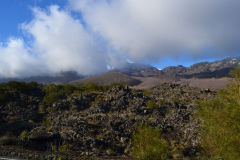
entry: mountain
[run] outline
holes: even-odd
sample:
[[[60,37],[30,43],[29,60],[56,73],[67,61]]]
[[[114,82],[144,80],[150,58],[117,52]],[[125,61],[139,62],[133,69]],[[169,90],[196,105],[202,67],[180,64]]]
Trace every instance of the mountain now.
[[[119,72],[128,74],[132,77],[141,81],[142,82],[138,85],[134,87],[139,88],[143,88],[141,89],[151,88],[159,84],[166,83],[184,83],[189,85],[193,87],[205,88],[218,89],[224,88],[229,82],[231,78],[228,72],[233,69],[240,64],[240,58],[227,58],[222,60],[213,62],[203,62],[195,64],[189,67],[186,67],[181,65],[177,66],[171,66],[167,67],[162,70],[158,70],[158,69],[151,66],[140,67],[139,69],[132,69],[127,72],[127,69],[123,70],[119,70]],[[136,64],[131,64],[134,65]]]
[[[0,77],[0,82],[5,82],[13,80],[20,81],[27,81],[25,82],[35,81],[39,83],[48,84],[52,83],[56,84],[79,83],[85,83],[91,81],[100,84],[108,84],[118,82],[125,82],[129,85],[138,88],[150,88],[160,84],[168,82],[173,83],[186,83],[194,87],[209,88],[220,89],[227,85],[230,78],[229,71],[233,69],[238,65],[240,65],[240,58],[227,58],[222,60],[213,62],[203,62],[195,64],[189,67],[181,66],[183,65],[175,66],[170,66],[160,70],[150,65],[134,63],[128,63],[123,67],[116,68],[104,74],[87,77],[84,77],[76,73],[71,71],[67,72],[63,72],[57,75],[53,76],[38,76],[22,79],[1,79]]]
[[[74,84],[79,84],[83,83],[92,82],[103,85],[106,85],[114,83],[124,82],[130,86],[138,85],[142,82],[129,76],[118,72],[108,72],[106,73],[100,75],[94,76],[93,76],[78,80],[72,81],[69,83]]]
[[[189,67],[181,66],[183,65],[175,66],[170,66],[160,70],[150,65],[139,64],[131,63],[127,64],[124,68],[118,69],[113,70],[113,71],[122,73],[130,76],[139,77],[167,77],[175,79],[178,78],[218,78],[229,77],[229,71],[233,69],[238,65],[240,65],[240,58],[227,58],[222,60],[213,62],[205,62],[197,63]]]
[[[70,71],[66,72],[63,72],[58,74],[54,76],[36,76],[25,78],[0,78],[0,82],[17,81],[21,81],[30,82],[32,81],[44,84],[48,84],[52,83],[57,84],[64,84],[69,83],[69,82],[74,80],[78,80],[84,77],[80,75],[79,76],[76,72]]]
[[[162,73],[166,75],[174,75],[178,77],[185,78],[218,78],[229,77],[229,71],[233,69],[238,65],[240,65],[240,58],[236,58],[232,59],[233,58],[229,58],[218,61],[212,62],[203,62],[195,64],[189,67],[180,66],[172,67],[168,67],[162,70]]]
[[[162,73],[156,68],[150,65],[134,63],[127,63],[124,67],[117,69],[111,70],[114,72],[119,72],[130,76],[141,77],[150,77],[157,76]]]

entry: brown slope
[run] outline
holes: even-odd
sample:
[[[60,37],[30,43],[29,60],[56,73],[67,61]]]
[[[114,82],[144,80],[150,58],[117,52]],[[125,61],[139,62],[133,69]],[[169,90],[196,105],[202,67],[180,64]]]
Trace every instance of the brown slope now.
[[[222,89],[228,85],[230,83],[231,79],[232,78],[223,77],[225,78],[197,78],[183,79],[185,78],[180,79],[176,79],[168,77],[162,77],[135,77],[134,78],[139,80],[143,82],[133,87],[140,89],[148,89],[164,83],[169,83],[188,84],[189,86],[204,89]]]
[[[139,80],[140,82],[141,80],[141,83],[135,86],[134,87],[134,88],[141,89],[149,89],[161,84],[166,83],[173,83],[177,82],[177,79],[171,78],[173,77],[164,76],[161,76],[157,77],[134,77],[134,78]]]
[[[195,87],[205,89],[209,88],[210,89],[221,89],[225,88],[229,83],[230,85],[230,83],[232,79],[230,78],[225,77],[223,78],[197,78],[185,79],[181,79],[180,83],[185,83],[190,85],[188,86]]]
[[[124,82],[130,86],[132,86],[137,85],[141,83],[141,81],[124,74],[116,72],[108,72],[97,76],[93,76],[78,80],[72,81],[69,83],[74,84],[79,84],[88,82],[92,82],[103,85],[107,85],[113,83]]]

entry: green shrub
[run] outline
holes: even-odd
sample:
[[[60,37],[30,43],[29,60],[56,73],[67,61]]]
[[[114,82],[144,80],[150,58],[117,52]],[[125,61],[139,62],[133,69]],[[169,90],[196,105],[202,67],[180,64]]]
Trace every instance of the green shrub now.
[[[168,159],[172,152],[172,148],[170,146],[167,142],[167,141],[160,137],[160,130],[157,128],[155,128],[155,129],[148,125],[144,124],[142,125],[137,125],[136,129],[133,135],[131,143],[132,143],[132,156],[138,159],[143,160],[164,160]]]
[[[67,144],[62,144],[62,145],[58,147],[58,151],[61,152],[66,152],[70,150],[70,146]]]
[[[0,90],[0,104],[3,104],[7,102],[8,101],[8,97],[6,93],[3,93],[5,92]]]
[[[20,141],[24,141],[23,142],[28,140],[28,133],[25,129],[24,131],[22,131],[18,138]]]
[[[43,102],[47,104],[51,104],[57,101],[61,98],[63,98],[64,94],[62,90],[61,92],[62,88],[62,86],[58,85],[60,86],[53,84],[49,84],[51,85],[44,86],[43,90],[45,94],[44,99],[43,97]]]
[[[7,83],[3,83],[2,86],[4,88],[8,91],[19,92],[24,94],[28,94],[32,92],[34,90],[38,88],[38,84],[35,82],[28,82],[30,83],[23,82],[11,81]]]
[[[69,95],[73,93],[76,89],[73,85],[66,84],[65,86],[64,84],[62,89],[64,90],[65,95]]]
[[[160,106],[164,106],[166,104],[164,100],[162,99],[161,99],[156,103]]]
[[[180,99],[175,97],[174,99],[173,97],[173,102],[177,105],[178,105],[182,102],[181,101]]]
[[[78,95],[84,92],[95,92],[107,90],[105,89],[109,87],[108,86],[98,85],[95,83],[90,82],[83,84],[72,85],[66,84],[68,85],[58,85],[52,84],[44,86],[43,89],[45,95],[42,102],[46,104],[51,104],[72,94]]]
[[[154,109],[156,106],[155,102],[153,101],[155,100],[150,99],[152,100],[148,100],[146,104],[146,107],[150,109]]]
[[[119,85],[123,86],[124,85],[125,87],[125,83],[115,83],[108,85],[99,85],[95,83],[91,82],[88,82],[84,84],[68,85],[70,84],[62,85],[57,85],[53,84],[47,85],[43,87],[44,97],[42,102],[46,104],[51,104],[72,94],[77,95],[78,95],[84,92],[86,93],[95,92],[102,92],[107,90],[115,86],[119,86]]]
[[[148,90],[144,90],[143,94],[146,96],[151,96],[152,95],[152,91]]]
[[[7,83],[1,83],[0,86],[0,104],[3,104],[8,102],[9,98],[9,93],[7,92],[17,92],[21,94],[34,94],[35,92],[35,90],[39,89],[39,85],[35,82],[28,82],[30,83],[23,82],[11,81]]]
[[[113,83],[109,85],[105,85],[106,89],[110,89],[116,86],[122,86],[123,87],[127,85],[126,82],[116,82],[114,83]]]
[[[45,113],[46,111],[46,106],[44,104],[40,104],[38,108],[39,113]]]
[[[215,99],[210,101],[206,101],[200,102],[200,108],[197,115],[200,119],[202,123],[202,127],[200,131],[202,136],[201,143],[203,150],[202,156],[206,159],[212,159],[220,157],[231,160],[236,159],[240,159],[240,69],[238,68],[230,73],[234,73],[235,79],[227,88],[220,91]]]
[[[62,95],[56,92],[53,92],[48,94],[43,98],[43,102],[47,104],[51,104],[57,101],[62,98]]]
[[[44,117],[42,121],[42,125],[45,126],[46,126],[50,125],[50,121],[48,117]]]
[[[55,145],[51,145],[51,151],[53,152],[57,152],[58,150],[57,151],[57,146]]]
[[[82,86],[85,92],[100,91],[104,91],[104,86],[103,85],[99,85],[95,83],[91,82],[88,82],[86,83]]]

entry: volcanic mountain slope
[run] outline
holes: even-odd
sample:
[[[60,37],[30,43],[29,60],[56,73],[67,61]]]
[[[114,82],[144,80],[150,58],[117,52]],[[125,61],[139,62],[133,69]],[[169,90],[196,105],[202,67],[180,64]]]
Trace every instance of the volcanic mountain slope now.
[[[162,74],[169,75],[174,75],[178,77],[185,78],[216,78],[229,77],[229,71],[233,69],[237,66],[240,65],[240,58],[236,58],[232,59],[233,58],[228,58],[220,61],[210,62],[203,62],[195,64],[189,67],[180,66],[172,67],[171,66],[166,68],[162,70]]]
[[[240,64],[240,59],[232,59],[228,58],[230,59],[225,59],[221,61],[212,62],[212,63],[208,62],[204,62],[195,64],[189,67],[179,66],[171,66],[160,70],[156,68],[149,65],[145,65],[132,63],[127,64],[124,68],[113,70],[116,72],[109,72],[101,75],[89,77],[84,79],[73,81],[70,83],[85,83],[90,81],[99,84],[110,84],[116,82],[126,82],[130,86],[134,86],[135,88],[144,89],[151,88],[159,84],[168,83],[183,83],[188,84],[193,87],[205,88],[218,89],[222,89],[228,84],[231,79],[229,75],[229,71],[233,69]]]
[[[197,63],[189,67],[185,67],[181,65],[177,66],[170,66],[160,70],[151,66],[145,65],[142,66],[137,69],[137,66],[141,66],[139,64],[134,67],[134,64],[131,64],[131,68],[135,69],[128,69],[128,72],[126,71],[128,67],[127,68],[123,70],[119,70],[118,72],[124,73],[131,76],[142,77],[157,77],[162,76],[176,78],[216,78],[229,77],[229,71],[233,69],[237,66],[240,65],[240,58],[227,58],[222,60],[213,62],[205,62]]]
[[[79,84],[83,83],[92,82],[102,85],[106,85],[114,83],[124,82],[130,86],[134,86],[139,84],[142,82],[129,76],[121,73],[115,72],[108,72],[97,76],[93,76],[78,80],[70,82],[72,84]]]
[[[127,63],[124,67],[117,69],[112,70],[115,72],[119,72],[130,76],[137,77],[152,77],[161,75],[161,71],[158,69],[150,65],[134,63]]]
[[[142,83],[134,87],[144,89],[153,87],[159,84],[168,82],[173,83],[183,83],[188,84],[193,87],[203,88],[220,89],[224,88],[230,82],[231,78],[229,74],[229,71],[240,65],[240,58],[236,58],[232,59],[228,58],[220,61],[212,62],[204,62],[195,64],[189,67],[185,67],[180,65],[178,66],[172,66],[162,69],[164,70],[159,70],[153,67],[149,67],[140,69],[141,70],[136,70],[132,73],[126,73],[132,75],[139,75],[141,76],[136,76],[133,78],[140,80]]]

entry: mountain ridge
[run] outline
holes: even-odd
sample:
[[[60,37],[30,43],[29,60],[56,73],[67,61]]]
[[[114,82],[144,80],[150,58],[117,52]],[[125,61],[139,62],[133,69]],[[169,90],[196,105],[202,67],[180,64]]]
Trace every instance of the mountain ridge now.
[[[198,85],[201,86],[206,86],[209,88],[220,89],[227,85],[227,82],[230,77],[229,71],[233,69],[240,64],[240,58],[225,58],[225,59],[212,62],[202,62],[194,64],[189,67],[181,66],[183,65],[173,66],[169,66],[161,70],[158,69],[150,65],[146,64],[132,63],[128,63],[123,67],[113,69],[108,72],[103,73],[98,75],[88,76],[84,76],[80,75],[76,72],[70,71],[66,72],[62,72],[54,76],[38,76],[21,79],[22,78],[14,79],[6,79],[0,78],[0,82],[17,81],[23,81],[28,82],[33,81],[44,84],[48,84],[52,83],[57,84],[65,84],[69,83],[72,84],[89,82],[91,81],[98,84],[108,84],[118,82],[126,82],[129,86],[133,86],[137,88],[150,88],[156,85],[161,84],[167,82],[184,83],[188,83],[194,87],[198,86],[196,82],[203,83],[201,84],[210,83],[207,85]],[[216,81],[218,87],[212,87],[213,82],[209,83],[209,79],[210,81]]]

